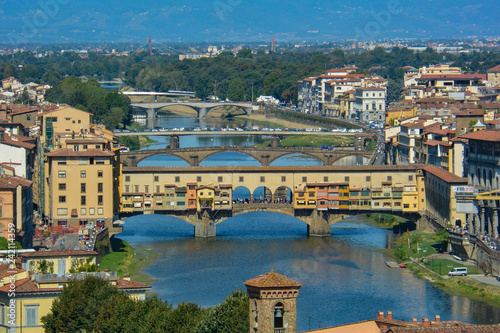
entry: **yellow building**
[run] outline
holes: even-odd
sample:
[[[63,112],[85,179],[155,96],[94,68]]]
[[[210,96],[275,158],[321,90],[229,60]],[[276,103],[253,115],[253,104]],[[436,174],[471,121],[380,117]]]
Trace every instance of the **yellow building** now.
[[[141,300],[145,299],[145,294],[151,287],[141,283],[130,281],[130,277],[125,275],[123,279],[117,277],[115,272],[101,272],[97,273],[82,273],[60,276],[37,274],[17,280],[12,280],[12,286],[10,282],[0,287],[0,310],[4,310],[0,319],[0,333],[4,332],[29,333],[44,333],[41,318],[50,313],[53,300],[60,296],[62,289],[70,279],[81,278],[90,275],[98,277],[107,280],[113,285],[122,290],[134,299]],[[15,297],[13,297],[10,290],[11,286],[15,288]],[[5,277],[9,281],[10,277]]]
[[[114,209],[114,152],[81,146],[76,151],[66,148],[53,151],[45,154],[46,158],[45,170],[45,206],[44,215],[51,217],[53,225],[85,225],[92,222],[100,223],[104,222],[107,226],[112,225]]]
[[[459,177],[441,168],[432,165],[428,165],[424,169],[425,175],[426,211],[432,216],[441,216],[445,219],[439,222],[443,225],[451,224],[452,226],[459,225],[463,226],[466,220],[465,213],[457,213],[457,201],[455,197],[455,193],[454,188],[458,186],[463,186],[468,184],[468,180],[467,177]]]
[[[6,332],[27,333],[40,333],[44,332],[41,320],[42,317],[50,313],[51,306],[55,298],[59,297],[64,286],[72,279],[80,279],[90,275],[107,280],[113,285],[127,294],[132,298],[138,300],[145,300],[145,294],[150,288],[150,286],[130,280],[130,276],[126,274],[123,278],[118,278],[115,272],[77,273],[69,273],[69,269],[79,260],[91,259],[92,263],[96,262],[96,252],[79,250],[80,251],[41,251],[21,254],[22,265],[27,268],[40,260],[44,260],[54,263],[54,271],[58,274],[41,274],[9,265],[0,265],[0,333]]]
[[[20,254],[22,269],[37,273],[37,268],[40,261],[44,260],[52,264],[52,272],[49,274],[54,274],[58,276],[63,276],[71,271],[72,268],[76,270],[80,265],[90,259],[89,263],[97,265],[96,257],[98,253],[93,251],[81,250],[66,250],[62,251],[37,251]]]

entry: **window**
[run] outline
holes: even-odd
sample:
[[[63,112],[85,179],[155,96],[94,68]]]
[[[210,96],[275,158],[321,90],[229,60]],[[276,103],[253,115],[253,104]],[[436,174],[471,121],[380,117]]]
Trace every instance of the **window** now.
[[[101,164],[105,164],[105,159],[103,158],[96,158],[95,161],[96,166],[98,164],[103,165]]]
[[[61,178],[66,178],[66,171],[59,171],[58,173],[58,177]]]
[[[95,208],[89,208],[89,213],[90,215],[94,215],[95,213]]]
[[[260,178],[260,182],[263,183],[265,182],[265,176],[261,176]]]
[[[86,205],[86,196],[81,196],[81,204],[82,206]]]
[[[323,181],[326,182],[328,182],[328,178],[329,180],[328,176],[324,176],[324,177]]]
[[[130,186],[129,185],[125,185],[125,193],[129,193],[130,189]]]
[[[156,193],[159,193],[160,191],[160,186],[158,185],[156,185]]]
[[[244,182],[244,177],[240,176],[239,178],[239,182]]]
[[[218,177],[218,181],[219,183],[223,182],[223,177],[221,176]]]
[[[58,165],[65,165],[68,163],[65,161],[58,161]]]
[[[392,176],[387,176],[387,181],[392,181]]]
[[[98,215],[103,215],[103,208],[98,208]]]
[[[98,193],[102,193],[103,191],[103,183],[98,183],[98,190],[97,188]]]
[[[409,181],[413,181],[413,176],[411,175],[409,175],[408,178]]]
[[[78,124],[82,123],[81,122],[81,120],[78,120]]]
[[[149,185],[144,185],[145,191],[145,193],[149,193]]]
[[[125,180],[126,182],[130,182],[130,176],[125,176]]]
[[[89,160],[86,158],[80,158],[79,161],[79,165],[87,165],[89,164]]]
[[[62,190],[66,190],[66,183],[59,183],[59,190],[64,191]]]
[[[346,176],[345,178],[345,182],[349,182],[349,176]]]
[[[138,193],[139,191],[139,185],[134,185],[135,191],[135,193]]]
[[[31,120],[31,115],[26,115],[26,120],[29,121]]]
[[[81,183],[81,193],[86,193],[86,183]]]
[[[80,173],[80,177],[82,178],[86,178],[86,171],[84,170],[83,169]]]
[[[37,326],[38,324],[38,305],[25,305],[25,325],[28,326]]]
[[[81,208],[81,214],[82,216],[86,215],[86,208]]]
[[[303,183],[307,182],[307,177],[302,177],[302,182],[305,182]]]
[[[60,216],[66,216],[68,213],[68,209],[66,208],[58,208],[57,211],[57,215]]]
[[[1,310],[0,317],[0,324],[4,325],[5,323],[5,304],[1,303],[0,304],[0,312]]]
[[[176,183],[180,182],[180,177],[178,176],[175,177],[175,181]]]
[[[103,171],[102,170],[98,170],[97,172],[97,176],[98,178],[102,178],[103,176]],[[127,177],[129,177],[128,175]]]
[[[202,177],[201,176],[197,176],[197,182],[201,182],[202,181]]]
[[[59,196],[59,203],[65,203],[66,201],[66,196]]]
[[[103,197],[104,196],[100,195],[98,197],[98,205],[103,205]]]
[[[154,176],[154,182],[158,182],[159,180],[159,176]]]
[[[371,181],[371,176],[366,176],[366,181],[369,182]]]

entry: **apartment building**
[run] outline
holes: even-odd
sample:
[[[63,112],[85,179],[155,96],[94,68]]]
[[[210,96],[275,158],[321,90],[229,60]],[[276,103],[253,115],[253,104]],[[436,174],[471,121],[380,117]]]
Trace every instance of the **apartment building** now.
[[[111,151],[87,147],[75,144],[74,149],[65,148],[45,153],[46,162],[45,199],[44,215],[50,217],[53,225],[85,225],[93,222],[97,224],[112,224],[114,205],[114,180],[115,154]]]
[[[32,247],[33,227],[33,219],[32,182],[24,178],[6,174],[1,166],[0,168],[0,235],[7,239],[11,239],[14,235],[16,241],[19,241],[24,248],[28,248]],[[10,231],[14,229],[14,234]],[[12,225],[16,226],[13,229]]]
[[[365,122],[374,121],[385,121],[386,103],[386,88],[370,87],[364,88],[356,88],[356,100],[355,104],[356,110],[356,117],[360,120]],[[353,113],[351,113],[350,118],[353,118]]]

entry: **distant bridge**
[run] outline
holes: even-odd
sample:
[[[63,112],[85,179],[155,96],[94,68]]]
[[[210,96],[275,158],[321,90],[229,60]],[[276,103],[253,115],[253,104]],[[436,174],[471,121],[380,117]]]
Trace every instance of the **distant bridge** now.
[[[197,135],[225,135],[223,136],[232,135],[257,135],[280,136],[294,136],[296,135],[301,136],[305,135],[326,136],[362,136],[376,139],[376,134],[366,134],[347,132],[338,132],[308,131],[265,131],[261,130],[255,131],[243,131],[229,130],[195,131],[191,130],[175,131],[171,130],[169,131],[150,131],[128,132],[121,132],[115,133],[115,136],[135,136],[139,135],[141,136],[145,135],[150,136],[174,136]]]
[[[202,118],[206,117],[209,111],[216,107],[225,106],[232,106],[240,108],[244,113],[244,114],[248,115],[252,113],[252,103],[247,103],[243,102],[239,103],[235,102],[154,102],[150,103],[132,103],[131,106],[139,108],[146,110],[148,120],[156,118],[159,109],[170,106],[186,106],[191,108],[197,112],[197,118]]]
[[[195,96],[195,92],[189,91],[175,91],[171,90],[167,92],[159,92],[137,91],[127,91],[123,92],[124,95],[133,96],[155,96],[155,100],[156,102],[158,96],[177,97],[193,97]]]
[[[163,155],[175,156],[187,162],[191,166],[198,166],[205,159],[213,155],[224,152],[238,152],[252,157],[258,161],[263,166],[269,166],[272,162],[281,157],[293,154],[303,154],[314,158],[320,161],[326,166],[331,166],[335,162],[346,156],[362,156],[368,158],[372,156],[373,152],[364,150],[344,149],[338,149],[331,151],[315,148],[297,147],[299,148],[281,147],[268,148],[266,147],[247,147],[219,146],[217,147],[185,148],[177,149],[160,149],[142,150],[120,153],[121,161],[128,166],[136,166],[141,161],[152,156]]]

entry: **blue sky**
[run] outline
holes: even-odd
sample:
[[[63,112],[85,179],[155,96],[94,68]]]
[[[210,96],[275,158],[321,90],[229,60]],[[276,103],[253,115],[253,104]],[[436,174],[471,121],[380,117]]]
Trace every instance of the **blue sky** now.
[[[500,25],[496,17],[500,11],[500,0],[342,0],[309,0],[295,1],[233,0],[187,1],[153,0],[145,2],[126,0],[117,1],[97,0],[78,1],[72,0],[48,0],[24,1],[0,0],[0,17],[2,21],[0,36],[5,42],[56,42],[89,41],[109,42],[114,41],[146,41],[148,36],[157,41],[245,41],[268,40],[275,34],[277,40],[331,40],[335,38],[377,39],[391,37],[456,38],[471,36],[500,36]]]

